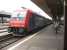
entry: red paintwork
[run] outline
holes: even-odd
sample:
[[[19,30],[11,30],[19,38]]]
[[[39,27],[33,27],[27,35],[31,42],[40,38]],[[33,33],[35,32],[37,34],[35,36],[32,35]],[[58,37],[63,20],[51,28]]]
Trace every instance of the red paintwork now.
[[[25,16],[24,19],[20,21],[21,20],[14,19],[10,20],[9,25],[9,27],[19,27],[28,28],[29,24],[29,21],[32,14],[32,11],[31,10],[27,10],[26,18]]]
[[[28,10],[26,17],[25,23],[25,27],[28,28],[30,19],[31,16],[32,18],[32,11]]]

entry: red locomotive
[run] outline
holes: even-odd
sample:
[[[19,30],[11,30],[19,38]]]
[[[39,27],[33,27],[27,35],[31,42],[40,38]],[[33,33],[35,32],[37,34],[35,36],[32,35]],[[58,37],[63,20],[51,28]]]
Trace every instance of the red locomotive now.
[[[23,10],[19,11],[12,15],[12,17],[10,18],[8,32],[11,33],[12,31],[13,34],[18,36],[22,36],[27,34],[27,32],[30,32],[34,30],[35,29],[42,27],[50,22],[47,22],[48,20],[34,12],[28,9],[21,9]],[[46,22],[45,23],[45,21],[46,21]]]

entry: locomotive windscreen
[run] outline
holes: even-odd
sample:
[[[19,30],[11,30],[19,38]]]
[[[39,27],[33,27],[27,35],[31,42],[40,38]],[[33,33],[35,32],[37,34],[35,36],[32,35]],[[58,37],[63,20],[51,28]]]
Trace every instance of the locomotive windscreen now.
[[[23,12],[21,12],[16,16],[20,19],[18,20],[23,20],[24,18],[25,17],[26,17],[27,12],[25,11]]]
[[[22,11],[17,11],[12,14],[12,18],[14,19],[23,20],[24,18],[25,16],[26,18],[27,11],[20,10]]]

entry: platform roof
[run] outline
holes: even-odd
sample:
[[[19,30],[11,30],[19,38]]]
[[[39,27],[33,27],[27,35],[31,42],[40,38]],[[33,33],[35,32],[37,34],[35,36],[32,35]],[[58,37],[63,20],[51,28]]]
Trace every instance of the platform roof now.
[[[46,12],[50,15],[54,16],[58,16],[61,17],[64,12],[63,13],[64,8],[63,10],[64,6],[64,0],[30,0],[33,2]]]

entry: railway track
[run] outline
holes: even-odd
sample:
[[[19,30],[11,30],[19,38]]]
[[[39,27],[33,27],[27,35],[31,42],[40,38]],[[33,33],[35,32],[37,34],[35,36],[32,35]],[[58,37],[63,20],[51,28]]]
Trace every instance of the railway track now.
[[[14,36],[10,34],[5,36],[0,37],[0,49],[1,49],[17,41],[21,39],[23,37],[20,37]]]
[[[13,34],[8,33],[8,29],[7,31],[8,27],[8,25],[6,24],[1,24],[0,22],[0,49],[1,49],[17,41],[23,37],[18,37],[11,35]]]

